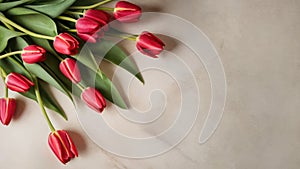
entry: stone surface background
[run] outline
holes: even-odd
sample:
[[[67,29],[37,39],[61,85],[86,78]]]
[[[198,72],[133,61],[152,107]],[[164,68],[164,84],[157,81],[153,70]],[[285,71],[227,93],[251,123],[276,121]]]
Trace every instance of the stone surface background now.
[[[176,0],[145,0],[141,1],[135,0],[134,2],[144,7],[145,11],[167,12],[189,20],[203,31],[211,40],[216,47],[221,57],[225,69],[228,86],[228,92],[227,101],[223,118],[216,132],[210,140],[204,145],[198,145],[197,141],[202,119],[198,120],[190,135],[174,149],[162,155],[152,158],[137,160],[118,157],[103,150],[94,144],[85,134],[81,128],[71,103],[61,93],[54,91],[56,97],[65,105],[69,118],[69,123],[65,122],[55,115],[51,115],[57,127],[70,130],[81,156],[65,166],[62,166],[51,152],[47,144],[47,139],[49,132],[37,104],[18,95],[19,103],[17,113],[9,128],[0,126],[1,139],[0,144],[0,168],[7,169],[24,168],[22,169],[60,168],[81,169],[85,168],[94,169],[102,168],[117,169],[134,169],[138,168],[147,169],[198,169],[202,168],[209,169],[298,169],[300,165],[300,77],[300,1],[296,0],[193,0],[186,1]]]

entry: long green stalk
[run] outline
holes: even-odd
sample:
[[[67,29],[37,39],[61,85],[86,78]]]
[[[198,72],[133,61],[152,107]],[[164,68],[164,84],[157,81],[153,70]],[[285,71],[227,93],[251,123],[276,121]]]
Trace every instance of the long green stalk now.
[[[92,5],[86,6],[72,6],[68,9],[90,9],[95,8],[102,5],[112,1],[113,0],[106,0],[102,1],[98,3]]]
[[[36,33],[26,29],[10,20],[4,16],[0,15],[0,19],[1,21],[6,23],[12,26],[28,35],[39,38],[43,39],[54,40],[54,37],[52,37],[44,35],[38,34]]]
[[[35,85],[35,92],[37,100],[38,103],[47,122],[49,127],[52,132],[55,132],[56,130],[51,122],[51,121],[46,111],[41,97],[39,89],[38,79],[35,77],[33,77]]]

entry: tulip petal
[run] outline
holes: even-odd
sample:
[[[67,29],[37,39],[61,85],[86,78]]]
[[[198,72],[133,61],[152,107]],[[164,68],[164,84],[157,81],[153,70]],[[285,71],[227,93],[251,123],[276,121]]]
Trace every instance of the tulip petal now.
[[[78,156],[78,152],[76,147],[71,138],[67,133],[66,135],[66,139],[68,140],[70,146],[70,150],[77,158]]]
[[[70,55],[74,55],[78,53],[79,43],[76,39],[67,33],[62,33],[58,35],[57,35],[54,40],[53,45],[56,51],[62,54]]]
[[[30,64],[38,62],[41,62],[45,60],[46,58],[46,50],[43,48],[39,46],[35,45],[30,45],[28,46],[23,49],[22,58],[23,61]]]
[[[91,108],[96,111],[101,113],[104,109],[106,106],[106,102],[104,98],[100,92],[94,88],[88,87],[82,92],[81,97],[84,102]]]
[[[3,101],[1,104],[5,104],[5,112],[4,116],[2,113],[1,117],[2,115],[2,122],[4,125],[8,125],[10,122],[14,113],[15,113],[16,105],[16,100],[11,98],[6,98],[4,103]]]
[[[34,83],[28,79],[24,76],[18,73],[12,72],[14,73],[10,73],[6,78],[5,82],[8,88],[11,90],[18,92],[25,92],[29,90],[31,86],[34,86]]]
[[[64,151],[66,155],[65,158],[64,156],[65,160],[66,160],[70,158],[74,158],[74,154],[71,152],[70,147],[71,147],[69,142],[67,138],[67,134],[68,135],[65,131],[61,130],[58,130],[57,132],[57,136],[60,140],[63,148],[64,148]]]
[[[136,46],[138,50],[142,53],[151,57],[155,58],[159,57],[156,55],[159,55],[162,51],[163,50],[165,45],[161,40],[151,33],[146,31],[145,31],[141,33],[141,34],[137,39],[137,41]]]
[[[81,81],[81,77],[79,69],[76,63],[76,60],[75,60],[71,58],[67,58],[61,62],[59,66],[60,69],[63,74],[74,83],[79,83]]]
[[[63,149],[60,139],[53,133],[50,133],[49,137],[48,138],[48,143],[50,147],[59,160],[64,164],[68,162],[68,161],[65,160],[65,154],[64,156],[65,152],[64,154]]]
[[[150,50],[146,49],[148,48],[143,48],[139,45],[137,45],[138,50],[141,52],[141,53],[154,58],[158,58],[159,57],[155,55],[157,54],[155,54]]]
[[[84,17],[86,17],[94,20],[102,24],[102,25],[106,25],[110,20],[111,16],[106,12],[101,10],[90,9],[86,11]]]
[[[77,35],[83,40],[92,43],[94,43],[98,40],[96,39],[103,36],[103,31],[107,30],[107,28],[106,23],[99,23],[98,21],[88,17],[83,17],[79,19],[78,19],[76,23],[76,25]],[[101,33],[101,34],[99,33],[100,31]]]
[[[138,6],[129,2],[125,1],[118,1],[116,5],[114,11],[114,16],[118,21],[123,22],[134,22],[138,21],[141,15],[141,8]]]
[[[7,110],[6,105],[6,99],[2,98],[1,100],[0,98],[0,119],[3,125],[5,121],[5,120],[4,116],[5,118],[6,108]]]
[[[102,24],[100,24],[97,22],[91,19],[87,18],[83,17],[85,18],[81,18],[77,20],[76,24],[76,28],[77,32],[82,33],[87,33],[92,34],[96,32],[101,28]]]
[[[97,40],[98,36],[97,34],[94,34],[94,36],[88,35],[90,34],[77,33],[78,36],[83,40],[87,42],[94,43],[98,42],[97,41],[96,38]]]
[[[78,156],[78,153],[76,148],[72,140],[66,131],[62,130],[58,130],[49,134],[48,141],[50,147],[59,160],[64,164],[65,164],[71,160],[73,158]]]

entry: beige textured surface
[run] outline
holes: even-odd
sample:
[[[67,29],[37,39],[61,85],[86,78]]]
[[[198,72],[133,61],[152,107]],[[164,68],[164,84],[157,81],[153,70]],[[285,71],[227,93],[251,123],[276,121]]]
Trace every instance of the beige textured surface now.
[[[134,1],[144,7],[148,11],[156,11],[172,13],[190,21],[206,33],[216,47],[224,64],[228,86],[228,93],[225,111],[221,124],[212,138],[204,145],[197,145],[200,124],[197,123],[188,137],[174,149],[160,156],[141,160],[135,160],[118,157],[104,151],[90,141],[81,129],[71,104],[62,94],[55,92],[56,96],[61,102],[65,102],[70,119],[67,124],[57,116],[52,116],[58,128],[70,129],[75,142],[79,149],[80,157],[70,162],[67,166],[63,167],[50,152],[47,143],[48,130],[37,104],[18,96],[20,103],[16,116],[9,127],[0,127],[1,138],[0,147],[0,159],[1,169],[14,169],[18,168],[29,169],[51,168],[90,169],[102,168],[117,169],[134,169],[138,168],[149,169],[198,169],[202,168],[213,169],[298,169],[300,165],[300,116],[299,112],[300,106],[300,78],[299,74],[300,68],[300,1],[296,0],[192,0],[188,1],[174,0],[149,0],[139,1]],[[202,123],[199,119],[197,122]]]

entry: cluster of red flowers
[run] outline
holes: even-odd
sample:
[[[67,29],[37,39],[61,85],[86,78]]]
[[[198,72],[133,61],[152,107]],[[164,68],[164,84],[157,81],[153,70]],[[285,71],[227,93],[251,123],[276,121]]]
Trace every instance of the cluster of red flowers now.
[[[95,43],[110,29],[108,23],[114,19],[125,23],[138,21],[142,14],[140,6],[124,1],[118,1],[113,11],[113,16],[103,10],[91,9],[85,11],[84,16],[78,19],[75,25],[77,34],[80,39],[89,43]],[[79,155],[72,140],[66,131],[62,130],[55,130],[52,125],[52,131],[49,135],[48,141],[51,148],[60,161],[64,164],[71,160],[73,158]],[[165,45],[162,41],[150,32],[145,31],[136,37],[136,48],[142,53],[148,56],[156,58],[162,51]],[[78,40],[68,33],[64,32],[53,38],[53,48],[59,53],[66,55],[76,55],[79,51],[80,44]],[[92,87],[86,87],[81,94],[81,99],[91,108],[96,111],[101,113],[106,106],[106,102],[100,91]],[[10,72],[5,79],[5,83],[8,89],[18,92],[25,92],[29,91],[31,87],[35,86],[36,84],[23,75],[15,72]],[[71,57],[67,57],[60,62],[59,68],[63,75],[69,79],[72,83],[77,84],[81,82],[81,74],[75,59]],[[32,64],[45,61],[47,51],[43,48],[37,45],[29,45],[20,52],[23,63]],[[16,100],[6,96],[6,98],[0,98],[0,120],[5,125],[9,125],[16,108]]]

